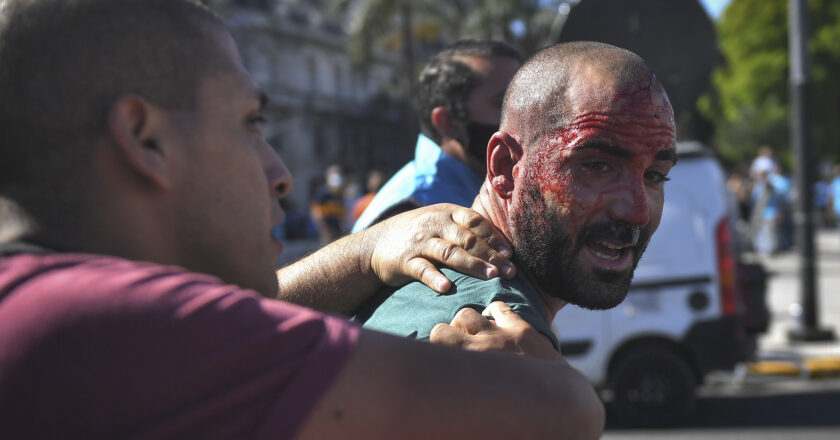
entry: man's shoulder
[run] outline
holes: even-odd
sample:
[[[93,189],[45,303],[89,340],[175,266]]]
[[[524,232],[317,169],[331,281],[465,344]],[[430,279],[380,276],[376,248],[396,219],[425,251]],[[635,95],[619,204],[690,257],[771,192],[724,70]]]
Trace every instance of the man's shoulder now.
[[[265,299],[252,292],[224,283],[212,276],[188,272],[179,268],[107,257],[66,254],[37,255],[19,254],[0,258],[0,322],[0,343],[0,388],[10,383],[9,396],[27,396],[19,402],[38,404],[21,409],[27,420],[67,414],[68,407],[81,414],[98,414],[100,418],[71,422],[82,432],[123,432],[125,426],[156,422],[148,427],[165,433],[165,429],[199,430],[185,437],[203,438],[214,429],[229,429],[232,420],[244,413],[262,425],[276,427],[281,437],[291,435],[348,359],[359,336],[358,328],[346,321],[287,303]],[[187,402],[199,402],[211,410],[186,414]],[[42,366],[49,366],[50,381],[43,380]],[[258,381],[259,387],[243,386]],[[296,414],[292,419],[278,416]],[[127,394],[135,399],[120,399]]]
[[[521,274],[510,281],[498,277],[485,280],[474,277],[446,268],[440,270],[454,283],[449,292],[441,295],[418,281],[396,289],[389,289],[382,292],[358,314],[355,318],[369,328],[408,337],[423,339],[428,338],[432,328],[439,323],[449,323],[461,308],[469,307],[481,312],[492,302],[503,301],[530,324],[558,345],[554,336],[535,290]]]
[[[444,267],[439,270],[453,283],[450,291],[444,294],[438,293],[424,284],[418,281],[412,282],[402,287],[390,290],[390,295],[402,296],[403,295],[422,298],[432,298],[440,300],[450,299],[456,301],[462,301],[465,295],[477,292],[518,292],[522,291],[523,287],[521,280],[516,279],[512,280],[507,280],[497,277],[485,280],[478,278]],[[457,296],[461,293],[461,299]]]
[[[21,254],[0,258],[0,314],[6,322],[3,327],[41,323],[39,328],[59,327],[68,323],[87,322],[98,326],[116,319],[128,322],[150,320],[164,320],[176,313],[184,317],[200,312],[208,319],[225,319],[224,308],[211,305],[226,300],[233,304],[249,301],[261,301],[255,292],[225,283],[215,276],[187,271],[182,268],[107,256],[69,253],[48,254]],[[219,313],[206,313],[200,306],[207,306],[206,311],[215,310]],[[277,302],[278,307],[292,306]]]
[[[3,269],[0,278],[0,290],[3,296],[18,291],[34,293],[54,294],[62,297],[77,298],[66,293],[73,292],[94,296],[115,290],[122,289],[129,291],[142,286],[147,289],[151,287],[158,287],[172,289],[180,285],[203,283],[209,285],[222,283],[218,278],[208,275],[190,272],[178,267],[161,265],[147,262],[134,261],[112,256],[77,253],[22,253],[0,258],[0,265]]]

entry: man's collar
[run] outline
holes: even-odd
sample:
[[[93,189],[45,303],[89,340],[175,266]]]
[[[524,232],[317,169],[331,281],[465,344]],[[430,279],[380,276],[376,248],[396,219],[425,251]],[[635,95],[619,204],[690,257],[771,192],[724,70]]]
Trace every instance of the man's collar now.
[[[483,181],[485,177],[478,175],[466,164],[444,152],[434,141],[421,133],[416,144],[414,163],[419,173],[435,174],[445,169],[446,179],[457,181],[462,180],[469,183],[476,191]]]

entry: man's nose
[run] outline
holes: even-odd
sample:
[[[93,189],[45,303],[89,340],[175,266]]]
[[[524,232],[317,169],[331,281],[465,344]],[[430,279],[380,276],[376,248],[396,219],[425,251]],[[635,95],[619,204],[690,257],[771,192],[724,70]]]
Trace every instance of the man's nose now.
[[[617,220],[621,220],[633,226],[643,226],[647,225],[650,219],[648,201],[648,196],[643,178],[628,178],[610,193],[608,201],[608,213],[610,217]]]
[[[293,183],[291,174],[279,156],[271,146],[266,143],[266,148],[263,156],[264,168],[267,181],[269,185],[269,190],[273,196],[279,199],[287,195],[291,189]]]

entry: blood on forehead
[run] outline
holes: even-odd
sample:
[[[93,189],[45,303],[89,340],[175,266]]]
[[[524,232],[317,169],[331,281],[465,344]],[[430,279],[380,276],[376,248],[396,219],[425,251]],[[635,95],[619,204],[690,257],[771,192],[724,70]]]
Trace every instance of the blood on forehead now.
[[[675,150],[675,129],[672,109],[664,92],[654,79],[644,84],[635,84],[631,87],[626,87],[609,94],[609,100],[596,100],[571,118],[564,128],[553,130],[536,142],[535,148],[530,148],[526,173],[530,181],[538,184],[542,191],[556,193],[559,205],[571,209],[575,204],[573,200],[565,196],[573,182],[571,177],[563,166],[566,159],[577,148],[595,143],[607,145],[624,151],[632,164],[628,163],[634,174],[643,175],[645,169],[657,160],[657,156],[662,150]]]
[[[662,149],[675,149],[675,127],[673,111],[666,94],[653,75],[649,74],[646,78],[618,86],[597,79],[591,83],[578,83],[569,89],[568,102],[571,110],[563,128],[551,131],[539,141],[539,150],[567,151],[589,140],[596,140],[622,148],[628,149],[630,153],[641,154],[646,150],[655,154]]]

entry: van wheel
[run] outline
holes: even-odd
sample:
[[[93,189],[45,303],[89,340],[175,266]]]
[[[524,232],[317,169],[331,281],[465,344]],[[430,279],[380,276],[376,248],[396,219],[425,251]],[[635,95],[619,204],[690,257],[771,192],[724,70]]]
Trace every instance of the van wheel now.
[[[695,390],[697,384],[693,372],[684,358],[664,347],[649,346],[634,350],[619,359],[611,375],[611,384],[614,395],[615,416],[624,424],[636,426],[671,426],[684,420],[693,410],[696,401]]]

